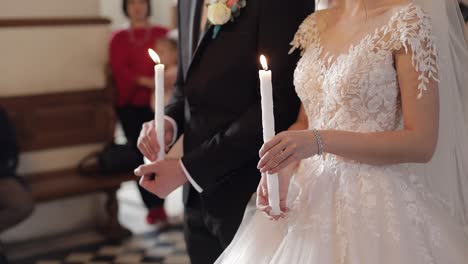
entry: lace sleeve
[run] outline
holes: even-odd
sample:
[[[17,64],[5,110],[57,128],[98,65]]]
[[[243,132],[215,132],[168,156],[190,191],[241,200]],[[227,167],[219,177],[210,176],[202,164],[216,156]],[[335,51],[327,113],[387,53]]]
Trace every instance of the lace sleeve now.
[[[304,52],[311,44],[316,42],[317,35],[318,31],[317,25],[315,19],[315,14],[311,14],[310,16],[306,18],[300,26],[294,37],[293,41],[290,44],[292,47],[288,54],[292,53],[297,49],[301,49],[301,56]]]
[[[432,80],[438,81],[438,55],[437,46],[432,31],[432,24],[429,16],[419,7],[414,5],[401,15],[401,17],[396,22],[397,36],[395,49],[404,49],[406,53],[411,53],[412,57],[412,63],[414,67],[419,73],[419,83],[418,88],[419,92],[418,99],[422,96],[423,92],[427,91],[427,84]]]

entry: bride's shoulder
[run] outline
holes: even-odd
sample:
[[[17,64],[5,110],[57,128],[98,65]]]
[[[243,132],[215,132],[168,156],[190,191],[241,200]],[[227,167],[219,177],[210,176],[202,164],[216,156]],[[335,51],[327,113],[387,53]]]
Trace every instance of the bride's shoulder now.
[[[303,25],[306,25],[315,27],[319,30],[324,28],[327,24],[327,20],[329,20],[332,15],[331,14],[335,11],[332,9],[325,9],[323,10],[319,10],[314,12],[310,15],[304,20]]]
[[[415,22],[430,18],[429,17],[429,16],[425,10],[424,11],[423,7],[412,1],[405,1],[392,7],[391,9],[397,19],[404,22]]]
[[[316,11],[307,17],[302,23],[299,27],[297,31],[291,44],[292,48],[290,53],[297,49],[304,51],[314,43],[317,37],[320,23],[320,21],[318,18],[318,13],[321,13]]]
[[[432,20],[429,14],[422,7],[416,3],[410,2],[405,4],[394,7],[394,14],[391,20],[392,24],[394,30],[402,34],[402,38],[412,35],[416,34],[421,36],[421,33],[431,35],[432,31]]]
[[[319,10],[321,11],[316,11],[309,15],[302,23],[299,28],[298,33],[302,33],[303,34],[307,33],[312,37],[314,36],[324,29],[330,16],[330,10]]]

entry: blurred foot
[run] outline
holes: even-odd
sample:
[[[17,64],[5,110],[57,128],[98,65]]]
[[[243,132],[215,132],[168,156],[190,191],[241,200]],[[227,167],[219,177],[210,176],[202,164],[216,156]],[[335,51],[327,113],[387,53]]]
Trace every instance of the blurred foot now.
[[[0,264],[8,264],[8,261],[6,257],[3,253],[0,253]]]
[[[8,261],[4,251],[3,246],[0,241],[0,264],[8,264]]]
[[[147,223],[151,225],[157,224],[160,223],[166,223],[167,221],[167,217],[164,207],[155,207],[150,209],[146,218]]]

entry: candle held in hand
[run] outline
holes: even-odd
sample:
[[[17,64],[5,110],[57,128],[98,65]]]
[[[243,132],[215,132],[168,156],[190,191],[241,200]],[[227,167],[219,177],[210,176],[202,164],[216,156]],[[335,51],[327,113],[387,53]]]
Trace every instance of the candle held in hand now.
[[[260,82],[261,96],[262,119],[263,131],[263,138],[265,143],[272,139],[275,135],[275,124],[273,108],[274,108],[273,103],[272,76],[272,72],[268,70],[268,66],[267,61],[264,55],[261,55],[260,59],[263,69],[259,71]],[[267,182],[269,198],[269,204],[272,209],[271,212],[272,215],[280,215],[279,187],[278,180],[278,175],[276,174],[271,175],[267,173]]]
[[[157,137],[157,141],[160,147],[158,155],[158,160],[165,160],[165,144],[164,140],[165,136],[164,122],[164,74],[165,66],[161,62],[159,57],[155,51],[149,48],[148,52],[150,56],[155,63],[154,69],[155,87],[155,120],[154,118]]]

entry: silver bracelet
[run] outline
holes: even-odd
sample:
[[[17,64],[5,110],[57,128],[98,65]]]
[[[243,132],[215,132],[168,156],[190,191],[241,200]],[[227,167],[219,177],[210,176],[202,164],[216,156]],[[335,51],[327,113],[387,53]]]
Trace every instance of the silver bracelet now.
[[[314,129],[313,128],[313,132],[315,136],[317,145],[318,146],[318,150],[317,155],[323,155],[323,143],[321,137],[321,136],[318,130]]]

